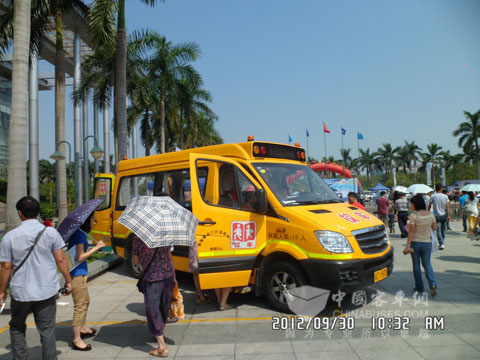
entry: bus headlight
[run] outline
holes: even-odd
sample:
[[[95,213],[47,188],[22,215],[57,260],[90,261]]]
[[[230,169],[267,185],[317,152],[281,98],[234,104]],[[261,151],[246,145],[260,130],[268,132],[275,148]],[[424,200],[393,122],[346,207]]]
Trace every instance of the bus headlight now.
[[[320,243],[327,251],[335,253],[349,253],[354,252],[348,240],[343,234],[335,232],[329,231],[314,231],[317,238]]]

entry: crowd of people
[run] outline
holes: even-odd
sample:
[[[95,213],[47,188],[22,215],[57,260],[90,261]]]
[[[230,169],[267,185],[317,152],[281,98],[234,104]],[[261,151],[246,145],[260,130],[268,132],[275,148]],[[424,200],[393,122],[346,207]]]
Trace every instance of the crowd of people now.
[[[416,194],[408,199],[405,192],[395,191],[389,194],[385,191],[381,191],[375,201],[377,217],[388,227],[390,233],[395,233],[395,225],[397,221],[401,238],[407,238],[407,243],[403,254],[411,254],[415,284],[414,292],[424,292],[421,269],[422,264],[430,289],[430,294],[434,297],[437,293],[437,285],[433,268],[430,262],[432,251],[445,249],[446,229],[451,230],[450,226],[451,216],[450,201],[458,201],[461,210],[463,227],[463,231],[467,233],[468,238],[478,240],[480,239],[479,227],[480,223],[479,209],[480,203],[474,192],[453,193],[448,194],[441,184],[435,184],[435,191],[427,194]],[[348,194],[348,203],[362,209],[366,209],[361,202],[361,197],[353,192]],[[409,213],[409,204],[411,209]]]
[[[72,295],[74,305],[72,326],[73,332],[72,349],[80,351],[90,351],[93,345],[85,343],[85,339],[96,335],[97,329],[85,326],[90,300],[87,283],[88,277],[87,258],[105,246],[102,240],[90,247],[87,238],[95,219],[93,211],[80,227],[68,240],[68,249],[76,248],[76,260],[78,265],[70,271],[64,253],[65,241],[57,230],[50,224],[42,224],[38,219],[40,204],[34,197],[26,196],[19,200],[16,205],[21,225],[7,233],[0,244],[0,261],[2,265],[0,280],[0,300],[3,304],[7,299],[7,286],[10,290],[11,309],[10,333],[13,359],[28,359],[26,339],[26,320],[29,313],[33,313],[36,326],[40,334],[43,359],[57,359],[55,331],[56,319],[56,299],[60,296]],[[144,271],[141,282],[143,290],[145,309],[149,330],[156,338],[158,346],[150,351],[150,355],[158,357],[168,357],[168,350],[164,340],[164,331],[166,323],[178,321],[171,313],[172,291],[176,284],[175,269],[170,247],[149,248],[135,235],[133,242],[133,259],[135,263],[140,263]],[[190,270],[194,276],[194,282],[197,295],[196,304],[207,304],[211,301],[201,289],[199,283],[198,258],[195,240],[190,249]],[[232,288],[216,289],[219,310],[226,310],[234,307],[226,302]],[[57,274],[57,266],[65,281],[65,285],[61,290]]]

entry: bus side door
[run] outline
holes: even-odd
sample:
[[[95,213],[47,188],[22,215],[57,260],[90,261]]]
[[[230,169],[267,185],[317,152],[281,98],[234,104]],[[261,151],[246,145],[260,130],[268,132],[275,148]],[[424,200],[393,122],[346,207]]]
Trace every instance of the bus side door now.
[[[236,161],[219,156],[198,154],[190,154],[190,169],[193,213],[200,220],[196,233],[198,248],[200,279],[201,288],[206,289],[241,286],[248,285],[256,258],[266,244],[266,215],[256,211],[256,198],[260,193],[264,195],[261,185]]]

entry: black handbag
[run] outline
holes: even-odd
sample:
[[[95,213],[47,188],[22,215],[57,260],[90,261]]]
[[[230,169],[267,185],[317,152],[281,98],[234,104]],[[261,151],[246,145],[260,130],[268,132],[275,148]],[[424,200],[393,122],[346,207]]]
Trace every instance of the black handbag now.
[[[157,248],[152,256],[151,260],[150,261],[144,271],[141,277],[138,281],[136,285],[138,290],[140,293],[144,293],[143,280],[144,277],[153,261],[159,249]]]

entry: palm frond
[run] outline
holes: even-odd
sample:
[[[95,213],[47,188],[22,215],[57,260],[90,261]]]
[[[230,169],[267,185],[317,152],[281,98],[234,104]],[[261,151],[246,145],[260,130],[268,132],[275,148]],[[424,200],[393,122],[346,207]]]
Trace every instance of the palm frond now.
[[[114,48],[116,43],[117,33],[116,18],[117,20],[118,5],[116,1],[106,0],[94,0],[90,7],[88,13],[89,31],[93,41],[99,46],[110,48],[110,47]]]

